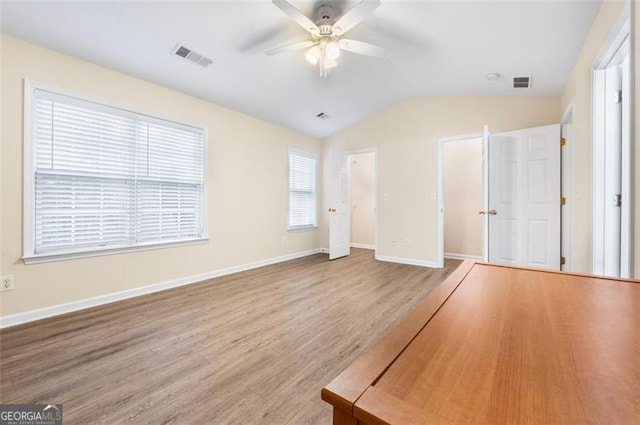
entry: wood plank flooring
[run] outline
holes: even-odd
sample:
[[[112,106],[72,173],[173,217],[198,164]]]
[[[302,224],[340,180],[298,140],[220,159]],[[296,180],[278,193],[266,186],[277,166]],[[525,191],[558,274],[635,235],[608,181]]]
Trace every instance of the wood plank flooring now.
[[[333,261],[321,254],[232,275],[0,331],[0,403],[64,403],[64,424],[269,424],[278,425],[331,424],[331,408],[320,399],[320,390],[354,360],[366,347],[400,321],[461,262],[448,259],[441,270],[374,261],[372,251],[354,249],[349,257]]]

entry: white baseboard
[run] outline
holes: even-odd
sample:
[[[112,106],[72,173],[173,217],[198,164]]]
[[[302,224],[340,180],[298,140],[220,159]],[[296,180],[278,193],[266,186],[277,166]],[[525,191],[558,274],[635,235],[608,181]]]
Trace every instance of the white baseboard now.
[[[423,260],[419,260],[406,258],[383,256],[378,256],[374,257],[379,261],[390,262],[402,264],[419,266],[433,268],[441,268],[444,266],[438,262],[434,262]]]
[[[375,245],[364,244],[356,243],[352,243],[351,242],[350,247],[354,248],[367,249],[371,250],[375,250]]]
[[[461,254],[449,253],[444,252],[444,258],[450,259],[461,260],[466,260],[483,261],[483,260],[482,256],[477,256]]]
[[[148,294],[195,283],[222,276],[249,270],[316,254],[323,252],[321,248],[300,252],[222,269],[185,277],[150,285],[95,297],[52,306],[6,316],[0,318],[0,329],[72,312]]]

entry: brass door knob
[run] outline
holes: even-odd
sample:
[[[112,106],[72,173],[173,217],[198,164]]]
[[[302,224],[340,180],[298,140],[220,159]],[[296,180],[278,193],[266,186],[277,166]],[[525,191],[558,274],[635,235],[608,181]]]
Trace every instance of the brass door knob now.
[[[329,211],[330,212],[334,212],[338,211],[334,208],[329,208],[328,212]]]

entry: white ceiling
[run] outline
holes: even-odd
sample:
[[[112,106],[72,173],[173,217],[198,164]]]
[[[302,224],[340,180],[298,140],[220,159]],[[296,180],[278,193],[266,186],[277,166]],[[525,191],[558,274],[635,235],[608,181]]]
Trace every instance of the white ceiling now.
[[[349,33],[347,37],[380,45],[388,50],[388,59],[377,59],[344,52],[326,80],[319,77],[317,69],[305,61],[303,51],[271,56],[262,54],[265,49],[308,39],[307,34],[268,0],[252,1],[166,2],[2,2],[1,20],[3,32],[97,64],[148,80],[317,137],[328,136],[401,99],[422,94],[500,94],[557,95],[561,93],[599,6],[599,0],[550,1],[407,1],[387,0],[367,19]],[[171,53],[178,42],[214,59],[213,65],[205,69],[184,61]],[[532,75],[532,89],[511,89],[511,76]],[[308,17],[319,3],[292,0]],[[345,12],[358,1],[332,1]],[[487,81],[484,76],[493,71],[504,76],[496,82]],[[315,117],[320,111],[331,116],[327,121]]]

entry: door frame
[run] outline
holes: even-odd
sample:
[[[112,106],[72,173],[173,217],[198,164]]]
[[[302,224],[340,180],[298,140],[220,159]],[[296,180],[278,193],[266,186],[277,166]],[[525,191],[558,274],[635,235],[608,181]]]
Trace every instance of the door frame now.
[[[574,100],[572,99],[563,114],[561,121],[561,137],[565,140],[566,144],[561,147],[561,196],[565,198],[567,202],[565,205],[561,205],[561,256],[565,258],[565,264],[560,266],[562,271],[573,271],[573,249],[574,231],[573,222],[574,206],[575,200],[573,194],[573,143],[574,139],[573,134],[573,122]],[[572,126],[569,132],[564,131],[567,125]],[[567,159],[565,167],[565,157]],[[563,209],[567,213],[563,214]]]
[[[378,179],[379,175],[378,164],[378,148],[363,148],[359,149],[346,150],[343,153],[346,168],[347,192],[348,211],[347,216],[349,231],[347,237],[349,247],[351,247],[350,230],[351,232],[351,164],[350,157],[353,155],[370,153],[374,153],[374,203],[375,207],[374,228],[374,258],[377,258],[379,242],[378,233],[379,206],[378,199],[378,191],[379,183]]]
[[[484,132],[472,133],[454,136],[443,137],[438,139],[437,156],[437,251],[437,267],[441,268],[444,267],[444,191],[443,182],[444,160],[444,146],[446,143],[473,139],[482,139],[483,149],[483,178],[485,181],[483,184],[484,210],[488,202],[487,183],[484,177],[488,171],[486,159],[486,146],[487,126]],[[488,256],[487,243],[486,224],[484,224],[482,261],[486,261]]]
[[[621,264],[620,275],[624,277],[633,277],[634,245],[633,237],[634,231],[634,191],[633,170],[635,153],[634,148],[634,119],[635,113],[634,94],[634,54],[631,23],[630,5],[624,7],[621,17],[611,32],[592,68],[593,79],[592,84],[593,96],[592,105],[592,191],[593,197],[592,236],[592,273],[600,273],[602,268],[597,265],[597,259],[601,257],[604,244],[603,217],[600,211],[604,211],[604,188],[603,183],[605,175],[604,165],[593,159],[604,157],[604,150],[606,130],[603,100],[606,95],[601,72],[611,66],[618,56],[621,48],[628,49],[627,55],[629,62],[628,84],[623,86],[623,99],[628,99],[628,126],[622,128],[622,191],[623,195],[621,215],[621,243],[620,260]]]

